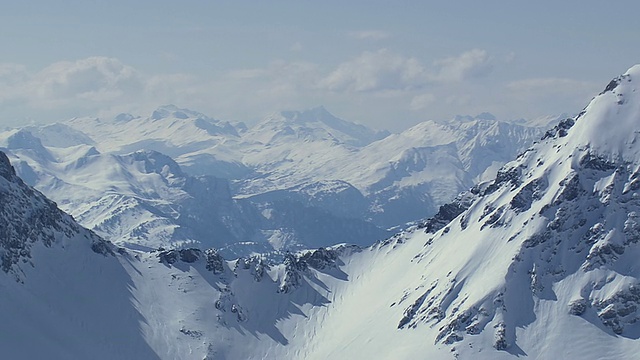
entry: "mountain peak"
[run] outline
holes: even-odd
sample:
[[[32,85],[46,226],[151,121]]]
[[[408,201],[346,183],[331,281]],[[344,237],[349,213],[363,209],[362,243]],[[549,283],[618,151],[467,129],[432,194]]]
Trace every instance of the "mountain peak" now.
[[[43,149],[40,139],[36,137],[29,131],[21,129],[15,133],[7,139],[7,147],[10,149],[26,149],[37,150],[39,151]]]
[[[496,120],[496,117],[492,114],[488,112],[483,112],[475,116],[475,119],[486,120]]]
[[[289,110],[281,111],[280,114],[283,118],[289,121],[295,121],[303,123],[316,122],[323,122],[328,119],[338,119],[323,106],[316,107],[301,111],[295,111]]]
[[[312,134],[311,138],[320,139],[333,139],[335,142],[357,147],[362,147],[367,145],[374,141],[382,139],[390,134],[388,131],[378,131],[359,124],[340,119],[331,113],[323,106],[319,106],[307,110],[299,111],[281,111],[279,115],[271,116],[255,128],[262,134],[268,128],[276,131],[278,135],[303,137],[309,140],[309,135]]]
[[[172,104],[164,105],[159,107],[152,113],[151,118],[154,120],[158,120],[171,117],[179,119],[200,118],[204,118],[208,119],[207,116],[199,112],[184,108],[180,108]]]
[[[573,148],[581,148],[588,147],[594,152],[607,157],[611,160],[620,160],[636,162],[640,160],[640,142],[638,128],[640,124],[640,94],[637,90],[640,82],[640,65],[636,65],[628,70],[625,74],[615,78],[608,84],[604,91],[594,98],[590,103],[576,118],[576,124],[569,135],[569,144]]]

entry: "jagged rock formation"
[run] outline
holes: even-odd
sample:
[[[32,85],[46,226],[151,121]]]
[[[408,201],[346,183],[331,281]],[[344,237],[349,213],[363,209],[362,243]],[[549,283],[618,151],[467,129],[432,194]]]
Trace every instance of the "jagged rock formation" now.
[[[46,198],[40,193],[28,186],[17,176],[6,155],[0,151],[0,254],[1,268],[4,272],[13,274],[17,280],[21,280],[22,266],[37,266],[31,260],[31,254],[33,246],[59,246],[72,239],[82,239],[94,252],[106,255],[113,255],[114,247],[91,232],[76,224],[72,218],[57,208],[56,204]]]

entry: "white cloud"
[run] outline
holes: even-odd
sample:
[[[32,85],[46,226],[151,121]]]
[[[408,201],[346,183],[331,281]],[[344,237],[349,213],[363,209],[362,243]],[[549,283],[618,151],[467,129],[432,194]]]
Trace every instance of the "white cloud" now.
[[[475,66],[488,58],[485,52],[471,52],[432,63],[428,68],[417,58],[395,53],[386,49],[365,52],[328,70],[313,62],[274,61],[262,67],[236,69],[221,75],[206,77],[193,74],[147,74],[116,59],[105,57],[92,57],[75,61],[57,62],[37,71],[30,71],[20,64],[0,64],[0,116],[5,123],[23,118],[49,121],[78,116],[111,116],[121,112],[143,115],[148,114],[159,105],[170,103],[204,112],[218,118],[251,122],[273,111],[285,109],[299,109],[320,105],[354,115],[364,111],[379,127],[396,126],[382,124],[383,117],[414,116],[411,111],[427,111],[435,117],[451,106],[446,104],[447,97],[454,93],[459,99],[461,87],[468,88],[469,84],[451,79],[463,80],[471,75]],[[466,111],[457,106],[456,111]]]
[[[103,57],[92,57],[72,62],[59,62],[49,66],[33,76],[29,85],[29,91],[38,95],[41,99],[54,101],[83,100],[98,102],[112,101],[140,90],[144,87],[142,81],[137,73],[132,67],[125,65],[116,59]]]
[[[432,104],[436,99],[435,95],[434,95],[430,93],[427,93],[419,95],[413,97],[410,103],[410,109],[414,111],[422,110],[428,108],[428,106]]]
[[[132,67],[124,65],[116,59],[103,57],[92,57],[72,62],[67,61],[54,63],[35,73],[28,72],[25,67],[18,65],[0,65],[0,101],[22,101],[36,108],[47,109],[72,105],[81,108],[91,108],[95,105],[124,99],[142,90],[143,82],[139,75]]]
[[[233,70],[226,74],[229,79],[246,80],[253,79],[262,78],[269,75],[269,71],[267,69],[259,68],[254,68],[250,69],[241,69]]]
[[[348,33],[348,36],[355,39],[364,40],[373,40],[375,41],[387,39],[391,37],[391,34],[388,32],[380,30],[362,30],[360,31],[353,31]]]
[[[150,98],[151,91],[159,81],[153,77],[145,77],[132,67],[124,64],[119,59],[104,57],[91,57],[74,61],[63,61],[54,63],[40,70],[33,72],[20,65],[4,64],[0,65],[0,103],[4,108],[2,114],[3,120],[25,118],[42,118],[57,119],[61,117],[94,115],[114,107],[131,108],[133,104],[139,104]]]
[[[474,49],[469,51],[465,52],[458,56],[438,60],[434,63],[439,69],[437,77],[441,82],[456,81],[463,81],[472,78],[484,76],[491,72],[493,68],[492,59],[485,50],[478,49]]]
[[[493,65],[492,60],[485,50],[474,49],[463,53],[458,56],[436,60],[433,67],[427,69],[418,58],[396,54],[386,49],[375,51],[366,51],[357,57],[341,64],[333,71],[319,82],[319,86],[332,91],[363,92],[376,92],[394,90],[412,91],[428,85],[434,85],[441,83],[463,82],[472,78],[484,76],[491,72]]]
[[[7,63],[0,63],[0,84],[5,84],[9,83],[14,84],[23,81],[28,77],[28,73],[25,66],[19,64]]]
[[[384,90],[396,90],[418,88],[427,83],[429,78],[422,64],[415,58],[394,54],[384,48],[374,52],[367,51],[355,58],[341,64],[332,72],[320,81],[319,87],[335,91],[370,92]]]

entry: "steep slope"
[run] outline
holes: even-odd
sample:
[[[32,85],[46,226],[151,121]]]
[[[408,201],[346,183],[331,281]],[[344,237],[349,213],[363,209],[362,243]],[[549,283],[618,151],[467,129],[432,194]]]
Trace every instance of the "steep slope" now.
[[[339,132],[303,119],[313,116],[306,113],[293,113],[289,118],[284,115],[268,119],[249,131],[242,139],[248,141],[242,162],[254,169],[257,174],[238,181],[238,192],[246,196],[280,189],[291,189],[320,180],[337,180],[349,183],[361,192],[370,205],[364,216],[377,225],[388,228],[433,215],[439,206],[451,200],[457,193],[472,186],[476,181],[491,178],[500,166],[523,150],[544,133],[542,128],[502,122],[483,113],[477,117],[458,118],[448,122],[425,121],[399,134],[393,134],[359,147],[349,145],[348,138],[344,134],[333,136]],[[308,111],[317,116],[331,117],[324,111]]]
[[[445,122],[427,121],[398,134],[374,130],[337,118],[322,107],[301,111],[285,111],[268,117],[248,130],[211,119],[197,112],[166,105],[147,118],[126,117],[120,120],[76,119],[66,124],[99,139],[102,145],[96,145],[100,151],[124,153],[141,150],[156,150],[173,157],[187,173],[194,175],[207,174],[229,179],[236,195],[247,197],[277,190],[293,189],[324,181],[342,181],[350,183],[364,195],[369,203],[369,208],[361,217],[384,227],[397,226],[435,213],[437,208],[477,181],[491,178],[499,167],[540,137],[545,128],[499,121],[489,114],[460,117]],[[218,131],[203,131],[204,122],[216,127]]]
[[[28,186],[18,177],[5,154],[0,151],[0,195],[2,199],[0,206],[0,233],[1,267],[4,272],[13,274],[19,282],[25,268],[34,265],[30,260],[34,251],[41,247],[64,246],[68,243],[76,241],[82,241],[86,247],[100,253],[112,253],[112,246],[91,232],[77,225],[71,217],[57,208],[56,204],[46,198],[41,194]]]
[[[172,159],[154,151],[138,152],[126,155],[101,154],[93,147],[82,145],[59,148],[43,148],[39,139],[24,131],[22,137],[29,137],[35,145],[30,147],[14,145],[13,136],[9,137],[7,150],[21,175],[35,187],[47,194],[83,224],[105,237],[121,245],[155,248],[168,245],[179,246],[195,242],[199,239],[208,239],[210,245],[222,246],[244,236],[241,216],[237,214],[226,181],[212,178],[195,178],[186,176]],[[235,218],[236,222],[225,224],[220,220],[225,217]],[[39,149],[35,156],[33,148]]]
[[[263,143],[272,143],[280,137],[294,135],[299,138],[312,141],[323,140],[328,140],[338,144],[342,144],[354,147],[362,147],[391,135],[386,131],[376,131],[359,124],[355,124],[338,118],[327,111],[323,106],[304,111],[285,111],[268,117],[250,130],[246,136],[250,139]]]
[[[41,194],[25,184],[16,175],[5,154],[0,152],[0,253],[1,260],[0,285],[2,292],[0,299],[0,343],[3,349],[3,357],[18,359],[51,358],[109,358],[106,353],[117,357],[134,355],[151,358],[154,354],[142,338],[137,328],[139,316],[129,298],[127,275],[115,259],[116,248],[80,226]]]
[[[640,65],[613,81],[576,119],[563,121],[545,135],[543,140],[501,169],[493,181],[477,187],[451,204],[441,208],[439,214],[422,228],[400,236],[387,247],[389,252],[375,260],[377,265],[362,272],[361,290],[354,282],[350,289],[361,294],[377,294],[370,309],[360,309],[357,304],[362,298],[347,296],[327,310],[329,319],[348,313],[352,315],[349,327],[336,331],[337,322],[326,321],[312,343],[320,349],[312,354],[371,357],[398,354],[400,358],[425,354],[412,341],[416,332],[436,348],[450,347],[452,355],[464,358],[507,358],[526,355],[536,358],[634,358],[639,350],[640,268],[636,265],[640,253],[638,225],[640,156],[637,129],[640,119],[640,96],[637,90],[640,79]],[[394,269],[404,269],[402,281],[392,276]],[[359,328],[356,340],[346,334]],[[359,276],[350,269],[350,276]]]
[[[293,294],[293,289],[305,285],[298,272],[312,273],[300,259],[289,256],[284,264],[269,267],[258,258],[241,259],[231,262],[224,261],[215,250],[172,250],[149,253],[129,252],[117,248],[80,226],[41,194],[28,186],[17,177],[6,156],[0,152],[0,225],[1,236],[0,301],[0,341],[3,357],[14,359],[158,359],[249,358],[275,347],[279,354],[285,354],[286,339],[275,325],[281,319],[302,320],[299,306],[310,307],[326,302],[321,294],[314,295],[311,287],[303,294]],[[308,253],[309,264],[320,267],[336,258]],[[243,297],[241,307],[236,297]]]
[[[457,118],[447,122],[425,121],[399,134],[394,134],[363,149],[354,161],[348,162],[339,174],[346,181],[361,189],[372,202],[372,216],[374,223],[390,226],[434,215],[440,205],[445,204],[461,191],[469,188],[479,181],[494,176],[498,168],[521,152],[544,133],[541,128],[531,127],[499,121],[494,118],[482,114],[477,117]]]

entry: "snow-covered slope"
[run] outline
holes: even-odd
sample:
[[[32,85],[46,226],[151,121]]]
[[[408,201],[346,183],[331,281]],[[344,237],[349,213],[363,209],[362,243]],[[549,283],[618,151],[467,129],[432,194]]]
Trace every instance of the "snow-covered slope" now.
[[[638,173],[640,169],[636,130],[640,121],[640,96],[637,90],[640,79],[640,65],[613,81],[575,120],[563,121],[540,142],[501,169],[494,181],[479,186],[446,207],[422,229],[397,237],[395,249],[376,260],[376,266],[366,271],[367,282],[361,292],[366,293],[385,287],[392,296],[375,297],[375,305],[359,311],[353,298],[334,305],[337,312],[358,311],[359,321],[350,321],[364,349],[357,354],[363,358],[402,351],[400,357],[418,356],[423,351],[410,340],[416,332],[433,347],[450,347],[452,355],[464,358],[507,358],[512,357],[598,359],[635,358],[639,349],[640,269],[637,265],[640,252]],[[343,357],[356,356],[351,350],[354,339],[325,322],[322,329],[333,329],[313,338],[320,343],[333,343],[326,353],[329,357],[339,348]],[[387,281],[395,266],[404,269],[402,281]],[[386,325],[385,344],[394,343],[392,351],[375,340]],[[392,330],[386,321],[395,323],[397,330]]]

